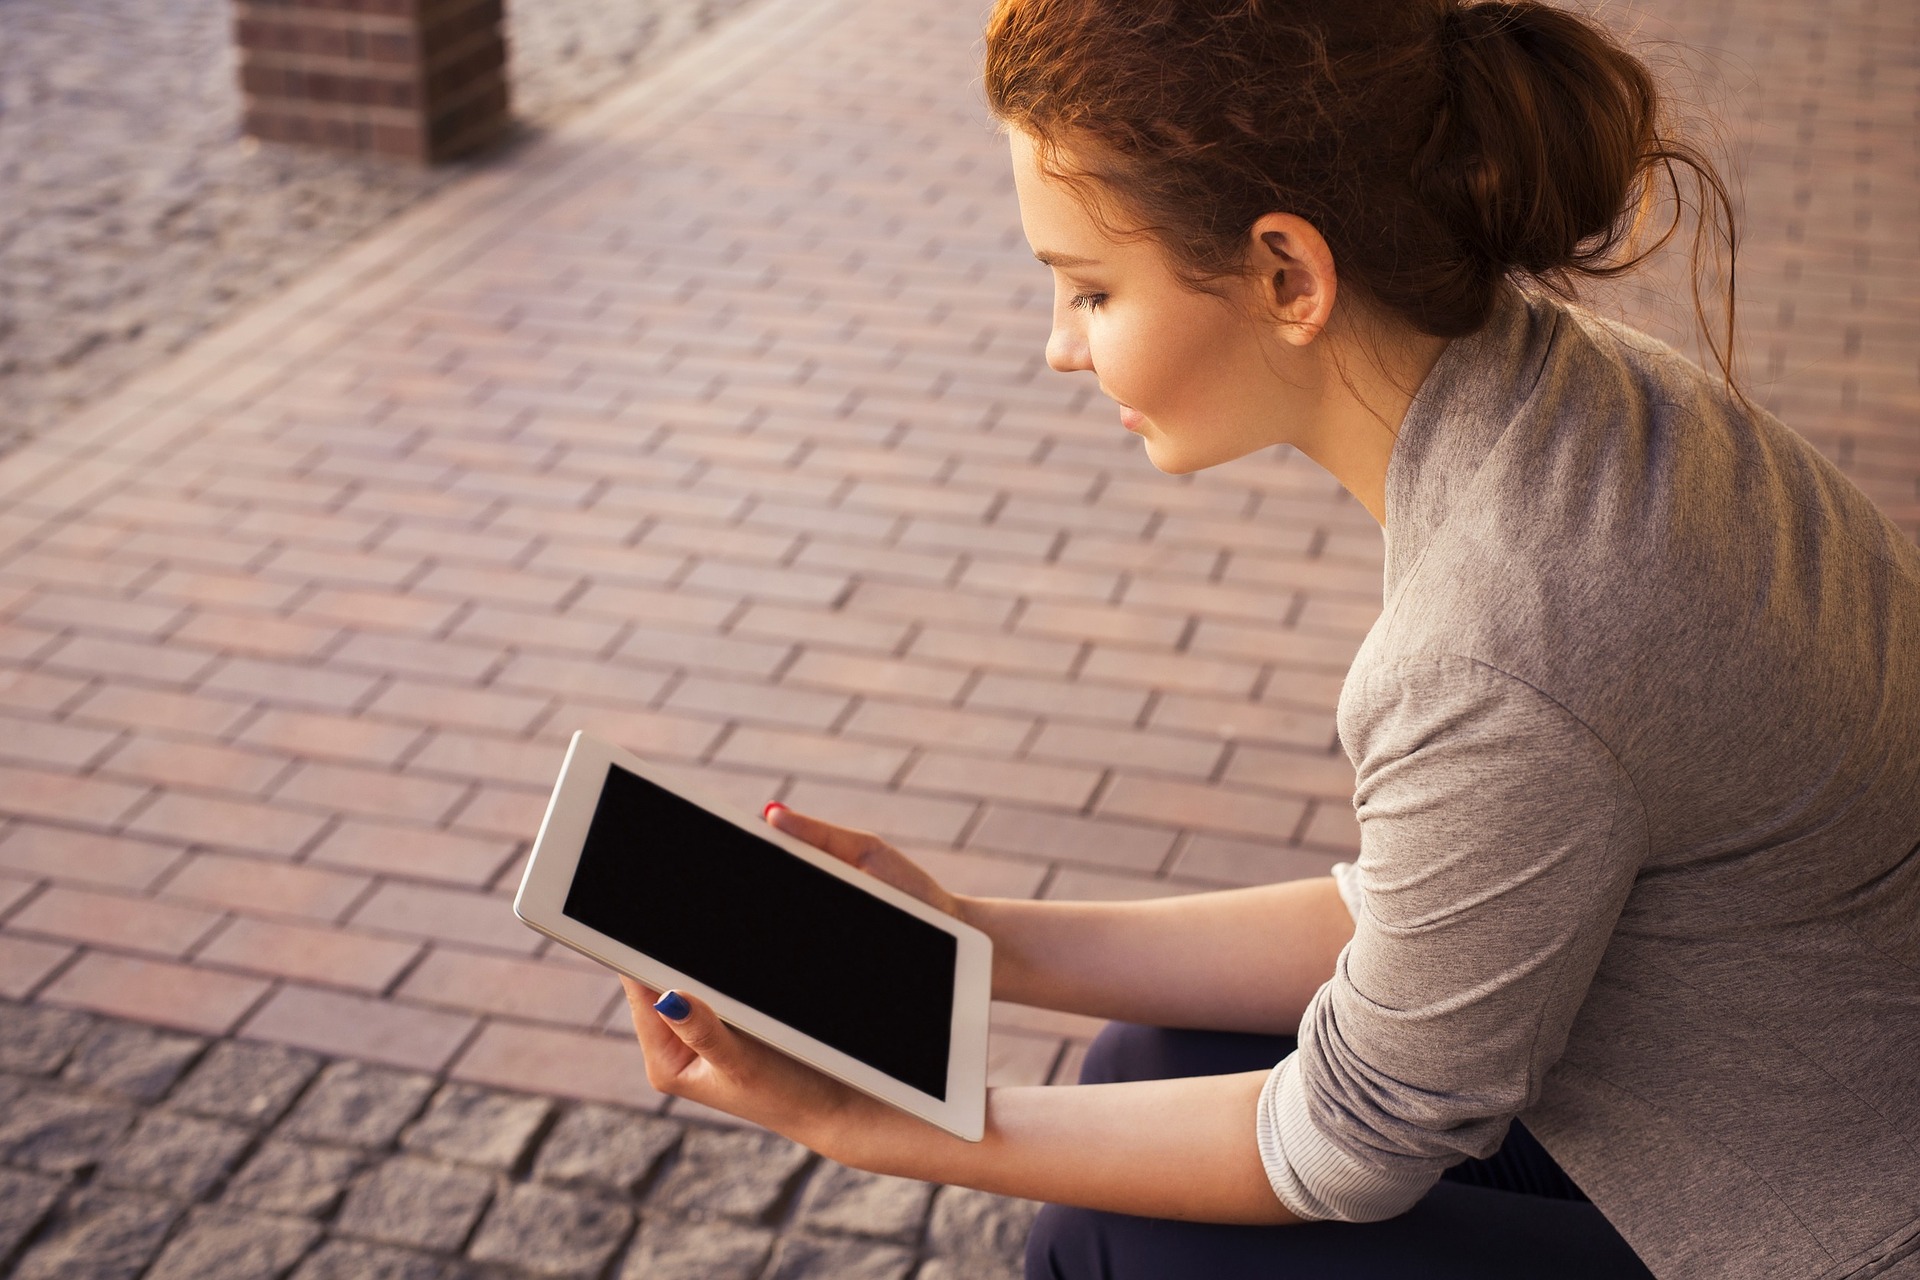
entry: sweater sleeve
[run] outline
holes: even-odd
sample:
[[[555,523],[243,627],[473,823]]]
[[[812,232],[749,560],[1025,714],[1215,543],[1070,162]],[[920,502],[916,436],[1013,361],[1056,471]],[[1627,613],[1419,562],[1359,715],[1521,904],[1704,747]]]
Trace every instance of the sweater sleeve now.
[[[1258,1106],[1258,1145],[1275,1194],[1294,1214],[1309,1220],[1373,1221],[1404,1213],[1452,1164],[1497,1150],[1511,1120],[1538,1096],[1543,1076],[1559,1057],[1643,858],[1644,822],[1633,787],[1606,746],[1563,707],[1518,679],[1466,658],[1433,655],[1374,670],[1343,698],[1342,733],[1355,759],[1361,843],[1355,936],[1302,1018],[1297,1049],[1269,1077]]]

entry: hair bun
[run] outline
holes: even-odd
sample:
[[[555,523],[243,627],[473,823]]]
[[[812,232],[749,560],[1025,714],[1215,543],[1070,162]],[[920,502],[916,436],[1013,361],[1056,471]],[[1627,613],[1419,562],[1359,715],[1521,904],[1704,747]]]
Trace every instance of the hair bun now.
[[[1642,64],[1586,20],[1535,0],[1484,0],[1445,5],[1439,39],[1445,87],[1430,136],[1415,158],[1414,183],[1470,255],[1497,269],[1546,276],[1595,263],[1609,255],[1626,233],[1623,215],[1660,150],[1656,87]]]

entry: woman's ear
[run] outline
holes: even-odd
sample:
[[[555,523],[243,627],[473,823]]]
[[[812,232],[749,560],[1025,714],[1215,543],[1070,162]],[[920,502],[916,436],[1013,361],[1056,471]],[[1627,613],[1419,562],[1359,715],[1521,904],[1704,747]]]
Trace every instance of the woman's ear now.
[[[1293,214],[1272,213],[1262,216],[1251,228],[1249,248],[1253,278],[1259,282],[1258,300],[1276,322],[1281,339],[1297,346],[1305,346],[1319,336],[1331,318],[1338,285],[1333,258],[1325,239],[1311,223]]]

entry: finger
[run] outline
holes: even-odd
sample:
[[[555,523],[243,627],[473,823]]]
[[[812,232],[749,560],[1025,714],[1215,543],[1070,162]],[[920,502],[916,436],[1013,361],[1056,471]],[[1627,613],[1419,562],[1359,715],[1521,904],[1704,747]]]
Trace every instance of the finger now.
[[[778,830],[802,840],[848,863],[860,865],[880,842],[874,834],[838,826],[795,811],[775,801],[766,807],[762,816]]]
[[[653,1007],[661,992],[622,974],[621,981],[627,998],[636,1034],[644,1053],[650,1062],[658,1061],[677,1069],[686,1060],[685,1045],[663,1023]]]
[[[690,1050],[723,1075],[736,1075],[743,1064],[743,1050],[738,1036],[699,998],[677,990],[669,990],[653,1006],[658,1022]]]

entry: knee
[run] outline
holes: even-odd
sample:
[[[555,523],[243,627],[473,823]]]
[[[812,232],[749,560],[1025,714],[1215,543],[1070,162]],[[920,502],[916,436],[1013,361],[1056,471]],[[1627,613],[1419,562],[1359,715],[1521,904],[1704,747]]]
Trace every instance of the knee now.
[[[1099,1265],[1098,1214],[1088,1210],[1050,1204],[1040,1209],[1028,1236],[1024,1267],[1025,1280],[1096,1280],[1105,1274]]]

